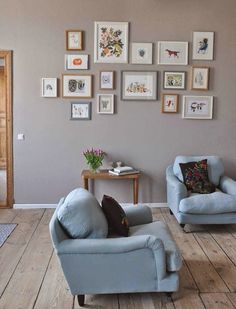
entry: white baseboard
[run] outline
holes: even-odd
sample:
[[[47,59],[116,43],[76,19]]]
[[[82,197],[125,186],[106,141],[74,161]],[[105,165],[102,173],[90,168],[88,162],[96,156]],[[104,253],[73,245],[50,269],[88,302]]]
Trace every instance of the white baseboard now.
[[[56,208],[57,204],[14,204],[13,207],[15,209],[41,209]],[[163,208],[167,207],[167,203],[139,203],[139,205],[146,205],[150,207],[151,208]],[[125,206],[128,205],[134,205],[131,203],[122,203],[120,204]]]

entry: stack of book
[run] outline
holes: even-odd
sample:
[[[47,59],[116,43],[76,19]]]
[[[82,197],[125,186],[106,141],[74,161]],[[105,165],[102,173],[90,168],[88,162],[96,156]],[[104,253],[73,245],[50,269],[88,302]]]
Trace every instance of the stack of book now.
[[[117,167],[111,170],[109,170],[109,174],[113,175],[122,176],[122,175],[137,174],[141,172],[131,167],[127,166],[123,166],[121,167]]]

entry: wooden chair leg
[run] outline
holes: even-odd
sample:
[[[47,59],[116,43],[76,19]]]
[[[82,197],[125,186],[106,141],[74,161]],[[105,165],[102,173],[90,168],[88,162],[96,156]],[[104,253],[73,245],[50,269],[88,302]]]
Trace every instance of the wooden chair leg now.
[[[85,302],[85,295],[77,295],[77,299],[78,299],[79,306],[83,307]]]

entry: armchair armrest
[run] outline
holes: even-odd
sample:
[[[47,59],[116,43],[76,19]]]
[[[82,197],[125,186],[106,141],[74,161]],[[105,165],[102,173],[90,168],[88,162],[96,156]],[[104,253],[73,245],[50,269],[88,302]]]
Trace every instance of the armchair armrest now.
[[[63,241],[57,246],[56,251],[58,255],[65,254],[112,254],[123,253],[141,249],[148,248],[153,250],[157,250],[163,248],[164,249],[162,241],[154,236],[150,235],[139,235],[141,236],[136,236],[116,238],[94,239],[68,239]]]
[[[149,207],[145,205],[138,205],[134,206],[133,205],[129,206],[122,206],[125,212],[130,226],[133,226],[138,225],[151,223],[153,221],[152,214],[150,207]]]
[[[221,176],[220,183],[220,188],[223,192],[231,195],[235,195],[236,197],[236,181],[235,181],[231,178],[227,176],[223,176],[222,178]]]

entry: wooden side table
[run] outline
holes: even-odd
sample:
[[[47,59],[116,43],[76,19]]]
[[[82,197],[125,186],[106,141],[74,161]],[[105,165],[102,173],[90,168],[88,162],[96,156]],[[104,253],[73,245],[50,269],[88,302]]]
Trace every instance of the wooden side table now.
[[[83,184],[85,189],[89,190],[89,179],[94,180],[98,179],[107,180],[120,180],[129,179],[133,180],[133,200],[134,204],[137,204],[138,202],[138,196],[139,182],[139,178],[141,174],[141,173],[136,174],[132,174],[119,176],[109,174],[108,171],[101,171],[98,173],[92,173],[91,171],[87,170],[83,170],[81,174],[81,176],[83,180]]]

